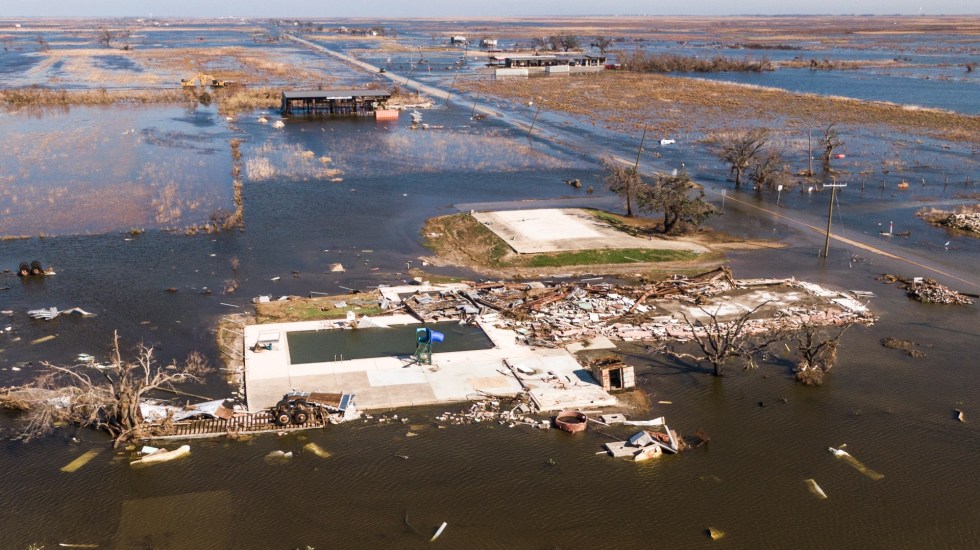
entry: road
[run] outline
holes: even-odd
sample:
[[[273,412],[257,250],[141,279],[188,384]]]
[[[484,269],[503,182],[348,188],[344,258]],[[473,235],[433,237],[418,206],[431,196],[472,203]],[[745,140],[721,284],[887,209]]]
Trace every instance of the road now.
[[[976,278],[965,273],[953,274],[951,269],[937,267],[931,259],[903,250],[888,251],[865,240],[865,235],[845,232],[848,236],[832,231],[830,236],[833,241],[844,244],[926,271],[934,277],[940,277],[968,285],[974,293],[980,286]],[[458,95],[391,72],[380,73],[380,68],[337,51],[329,49],[307,40],[287,34],[287,38],[314,50],[337,58],[372,74],[377,74],[405,87],[415,89],[434,98],[446,101],[462,99]],[[717,190],[705,188],[705,193],[721,199],[723,194],[726,202],[731,203],[746,213],[766,216],[773,221],[801,230],[815,232],[821,235],[826,235],[826,228],[818,226],[805,213],[793,211],[792,215],[749,202]],[[532,124],[474,102],[472,109],[476,112],[493,117],[516,128],[531,131]],[[563,136],[537,126],[536,137],[547,139],[559,145],[573,149],[581,148]],[[611,158],[625,165],[632,165],[636,162],[616,155],[619,151],[602,150],[590,144],[589,154],[597,159]],[[641,164],[639,170],[649,176],[656,172],[655,168]]]

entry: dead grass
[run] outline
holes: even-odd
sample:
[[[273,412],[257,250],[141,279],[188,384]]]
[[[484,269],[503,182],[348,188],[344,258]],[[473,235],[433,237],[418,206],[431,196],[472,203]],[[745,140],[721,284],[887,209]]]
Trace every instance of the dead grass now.
[[[456,85],[469,91],[515,100],[525,104],[530,100],[540,104],[543,110],[563,112],[616,131],[635,132],[646,126],[655,135],[669,136],[690,132],[711,132],[728,128],[750,126],[794,128],[819,127],[832,120],[838,124],[875,127],[886,126],[900,131],[917,133],[936,138],[980,144],[980,117],[963,115],[934,109],[916,108],[881,102],[870,102],[787,92],[778,89],[668,76],[607,71],[597,74],[558,79],[548,78],[467,81]]]
[[[23,107],[40,107],[82,105],[108,105],[120,103],[141,104],[154,104],[177,103],[197,100],[182,90],[71,90],[55,90],[37,87],[21,88],[0,90],[0,106],[8,109]]]

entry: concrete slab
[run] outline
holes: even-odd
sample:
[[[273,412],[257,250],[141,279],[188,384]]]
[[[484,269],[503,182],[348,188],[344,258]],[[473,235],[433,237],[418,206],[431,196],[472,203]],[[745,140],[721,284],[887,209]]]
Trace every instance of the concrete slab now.
[[[399,407],[458,402],[478,398],[481,392],[497,395],[518,395],[524,388],[507,366],[504,360],[534,365],[535,372],[544,377],[554,375],[551,380],[529,381],[534,399],[548,404],[545,410],[580,407],[611,406],[616,404],[616,399],[604,392],[567,351],[533,349],[518,343],[514,332],[481,321],[480,325],[496,345],[493,349],[458,352],[433,353],[433,365],[418,365],[403,357],[382,357],[293,365],[289,363],[287,332],[324,329],[345,330],[346,322],[309,322],[255,325],[245,327],[245,389],[247,406],[253,411],[273,406],[289,391],[347,392],[356,394],[356,402],[360,410],[386,410]],[[255,351],[252,346],[262,337],[268,339],[277,331],[281,334],[276,349]],[[371,317],[372,322],[387,326],[414,321],[410,316]]]
[[[519,253],[526,254],[578,250],[636,248],[670,250],[685,250],[700,253],[707,252],[706,248],[693,243],[662,239],[641,238],[632,236],[617,230],[593,217],[589,212],[583,209],[536,209],[486,212],[474,212],[473,216]]]

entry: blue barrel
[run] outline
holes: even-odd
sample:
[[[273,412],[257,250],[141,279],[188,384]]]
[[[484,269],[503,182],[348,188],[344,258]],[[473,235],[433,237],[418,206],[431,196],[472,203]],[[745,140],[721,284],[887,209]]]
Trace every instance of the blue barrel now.
[[[444,334],[440,332],[432,330],[428,328],[418,328],[416,331],[417,341],[422,344],[431,343],[439,343],[444,341]]]

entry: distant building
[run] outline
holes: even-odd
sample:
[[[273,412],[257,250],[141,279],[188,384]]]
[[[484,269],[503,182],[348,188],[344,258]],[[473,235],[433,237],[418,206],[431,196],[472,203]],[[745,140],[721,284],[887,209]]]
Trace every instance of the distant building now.
[[[487,38],[482,38],[480,43],[480,47],[485,48],[496,48],[498,44],[497,39]]]
[[[466,37],[461,35],[455,35],[450,37],[449,42],[450,45],[465,45],[469,43]]]

